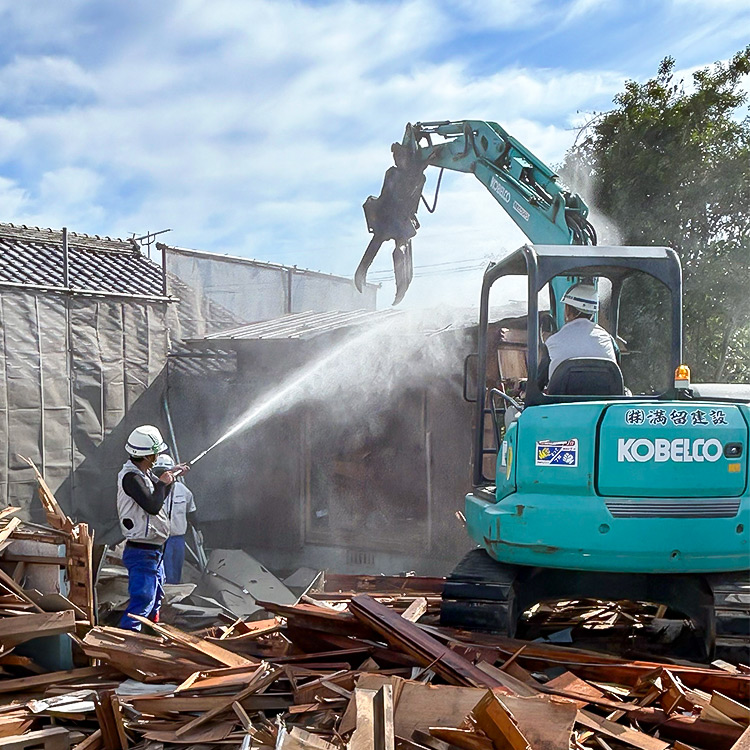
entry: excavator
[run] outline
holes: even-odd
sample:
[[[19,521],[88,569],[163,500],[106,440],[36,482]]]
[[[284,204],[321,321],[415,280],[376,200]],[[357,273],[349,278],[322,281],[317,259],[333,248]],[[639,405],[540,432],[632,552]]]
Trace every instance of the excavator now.
[[[416,212],[423,197],[426,167],[439,167],[438,188],[444,169],[474,174],[531,242],[486,268],[481,289],[475,367],[465,366],[465,396],[474,403],[472,490],[464,498],[466,528],[475,546],[446,579],[441,610],[441,624],[513,636],[523,627],[524,618],[542,603],[583,600],[658,604],[655,620],[666,643],[675,621],[687,627],[690,658],[750,664],[750,495],[748,472],[750,397],[747,387],[691,385],[689,367],[682,361],[682,276],[679,258],[672,248],[598,246],[585,201],[559,183],[555,173],[495,122],[465,120],[408,124],[402,141],[391,146],[395,164],[386,173],[380,196],[368,198],[363,207],[371,239],[354,277],[360,291],[371,263],[384,242],[395,240],[396,305],[403,297],[413,276],[412,241],[419,227]],[[564,325],[563,294],[579,281],[595,285],[600,294],[598,321],[622,348],[622,365],[597,358],[575,357],[559,364],[545,388],[539,379],[540,351],[545,338]],[[651,289],[659,299],[663,321],[659,354],[664,357],[663,378],[656,384],[638,382],[638,374],[653,363],[628,350],[621,328],[634,324],[622,306],[649,300]],[[489,294],[496,283],[512,277],[526,286],[528,313],[521,319],[493,321]],[[629,355],[636,361],[627,384],[622,374]]]

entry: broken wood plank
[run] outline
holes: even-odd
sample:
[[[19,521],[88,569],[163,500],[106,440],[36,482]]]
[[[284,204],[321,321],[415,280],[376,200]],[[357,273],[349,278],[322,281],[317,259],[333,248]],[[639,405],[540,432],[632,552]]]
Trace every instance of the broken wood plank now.
[[[83,740],[72,748],[72,750],[99,750],[102,746],[102,734],[101,729],[97,729]]]
[[[176,731],[176,735],[180,737],[187,734],[232,708],[232,703],[241,703],[243,699],[249,696],[270,684],[282,673],[282,669],[271,670],[267,664],[263,662],[258,667],[255,674],[244,689],[235,695],[227,697],[221,704],[188,722]]]
[[[227,667],[243,667],[257,665],[258,661],[247,658],[201,638],[184,632],[173,626],[153,622],[143,617],[131,614],[130,617],[142,623],[161,635],[188,648],[198,652]]]
[[[39,637],[69,633],[75,631],[75,615],[72,609],[60,612],[31,614],[20,615],[13,617],[0,618],[0,642],[6,647],[19,644]]]
[[[395,743],[394,722],[394,706],[393,685],[386,683],[376,690],[356,689],[353,698],[356,705],[356,727],[350,739],[349,750],[394,750]]]
[[[404,619],[392,610],[366,595],[359,595],[352,600],[349,606],[357,618],[371,627],[386,639],[388,643],[409,654],[422,666],[430,668],[451,684],[475,687],[497,687],[501,685],[497,680],[484,672],[422,630],[416,625]]]
[[[731,746],[731,750],[750,750],[750,727],[745,730],[738,740]]]
[[[492,741],[495,748],[513,750],[532,750],[528,741],[519,728],[516,722],[499,697],[489,690],[473,709],[473,714],[478,726]]]
[[[462,750],[494,750],[494,746],[492,742],[489,738],[469,730],[449,727],[429,727],[429,733],[434,737]]]
[[[69,750],[70,745],[69,732],[67,729],[60,727],[53,727],[37,731],[9,737],[0,738],[0,748],[3,750],[35,750],[42,747],[46,750]]]
[[[109,666],[97,666],[93,667],[86,667],[19,678],[0,680],[0,694],[22,692],[45,688],[51,685],[66,683],[116,673],[116,670]]]
[[[19,454],[18,457],[31,467],[35,475],[38,485],[38,492],[40,500],[45,511],[47,522],[52,528],[69,531],[74,527],[71,519],[64,513],[50,488],[32,460]]]
[[[417,597],[400,616],[411,622],[416,622],[427,612],[427,600],[423,597]]]
[[[668,750],[669,743],[657,739],[638,731],[597,716],[581,708],[576,716],[576,722],[590,729],[595,730],[640,750]]]
[[[714,692],[711,696],[709,703],[728,717],[744,724],[750,724],[750,707],[733,700],[724,695],[719,692]]]

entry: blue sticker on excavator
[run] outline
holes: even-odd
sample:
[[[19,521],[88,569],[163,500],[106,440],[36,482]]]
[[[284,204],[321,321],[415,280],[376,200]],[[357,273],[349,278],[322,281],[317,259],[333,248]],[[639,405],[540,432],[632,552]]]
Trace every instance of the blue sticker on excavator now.
[[[555,441],[545,440],[536,442],[536,458],[535,462],[537,466],[543,466],[548,465],[552,466],[577,467],[578,463],[578,439],[572,439],[564,441]]]

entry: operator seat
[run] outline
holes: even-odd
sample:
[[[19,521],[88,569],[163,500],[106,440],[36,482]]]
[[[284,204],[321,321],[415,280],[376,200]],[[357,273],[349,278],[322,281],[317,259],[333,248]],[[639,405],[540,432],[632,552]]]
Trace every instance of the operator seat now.
[[[565,360],[555,368],[547,388],[547,395],[624,396],[625,392],[623,376],[619,367],[616,362],[605,358],[586,358],[580,357]]]

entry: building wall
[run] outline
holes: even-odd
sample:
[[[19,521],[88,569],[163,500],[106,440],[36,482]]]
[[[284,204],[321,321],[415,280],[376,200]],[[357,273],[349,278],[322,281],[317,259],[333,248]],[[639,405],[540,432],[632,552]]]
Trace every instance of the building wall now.
[[[168,339],[165,321],[166,303],[149,302],[41,291],[0,289],[0,325],[3,337],[0,351],[0,444],[7,447],[0,455],[0,501],[22,507],[28,516],[39,503],[34,497],[36,484],[30,469],[18,458],[19,454],[33,459],[67,511],[79,518],[99,524],[108,522],[112,507],[104,508],[101,499],[113,494],[112,461],[88,469],[86,461],[98,451],[107,437],[126,419],[158,377],[166,361]]]
[[[429,574],[446,574],[472,545],[455,515],[471,482],[471,430],[473,406],[462,399],[462,363],[473,344],[463,333],[453,333],[457,341],[445,342],[445,350],[451,353],[429,377],[413,383],[408,373],[395,379],[387,397],[364,400],[358,387],[332,418],[329,403],[306,399],[276,408],[269,418],[219,445],[196,464],[186,481],[195,494],[208,546],[241,547],[275,569],[292,569],[304,565],[326,567],[343,572],[395,573],[408,570]],[[227,354],[216,356],[198,348],[169,359],[169,402],[182,460],[194,457],[236,423],[251,406],[275,394],[287,379],[304,370],[322,352],[313,340],[239,341],[236,359]]]
[[[252,260],[166,247],[168,273],[177,277],[194,291],[197,304],[193,306],[183,305],[181,315],[185,329],[197,338],[226,329],[225,318],[216,319],[218,311],[222,310],[247,323],[269,320],[291,313],[310,311],[321,312],[330,311],[375,310],[377,287],[369,283],[360,295],[350,279],[295,268],[263,263]],[[171,293],[180,292],[169,287]]]

